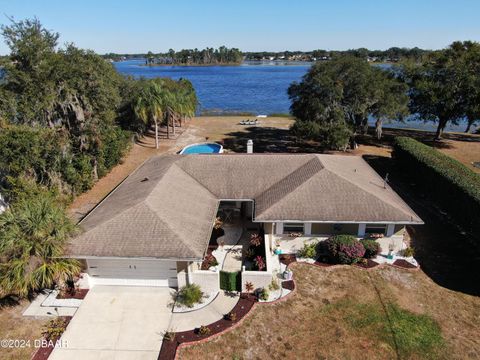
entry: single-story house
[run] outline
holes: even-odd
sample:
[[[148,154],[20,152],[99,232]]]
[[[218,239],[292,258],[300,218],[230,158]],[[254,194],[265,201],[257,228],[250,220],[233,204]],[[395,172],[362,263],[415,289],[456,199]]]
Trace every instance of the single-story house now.
[[[82,260],[92,284],[166,286],[177,287],[187,283],[194,264],[201,263],[206,253],[220,202],[226,201],[244,204],[253,222],[258,223],[269,236],[273,237],[292,232],[300,232],[307,235],[345,233],[363,236],[368,232],[381,233],[388,237],[403,231],[406,225],[423,224],[422,220],[361,157],[340,155],[306,154],[225,154],[203,155],[161,155],[148,160],[128,177],[79,223],[84,232],[70,241],[67,256]]]

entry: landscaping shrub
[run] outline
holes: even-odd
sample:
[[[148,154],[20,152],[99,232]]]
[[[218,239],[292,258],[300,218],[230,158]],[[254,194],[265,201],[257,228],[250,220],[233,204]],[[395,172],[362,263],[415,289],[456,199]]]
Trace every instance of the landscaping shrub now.
[[[403,250],[403,256],[406,257],[413,257],[415,252],[413,248],[411,247],[407,247],[407,248]]]
[[[211,329],[206,326],[202,325],[198,328],[197,333],[200,335],[205,336],[210,334],[211,333]]]
[[[393,157],[404,173],[415,180],[416,184],[441,206],[463,226],[478,238],[480,238],[480,176],[461,163],[429,146],[423,144],[411,138],[403,137],[395,138]]]
[[[220,271],[220,289],[227,291],[240,291],[241,281],[241,276],[240,272],[232,272]]]
[[[171,331],[168,331],[168,330],[164,332],[163,336],[163,340],[168,341],[172,341],[174,340],[176,335],[175,332]]]
[[[309,258],[316,259],[317,253],[316,248],[318,244],[317,242],[316,242],[308,244],[306,243],[305,242],[303,248],[298,252],[298,256],[302,258]]]
[[[365,249],[365,251],[364,258],[365,258],[369,259],[374,258],[381,252],[381,248],[379,244],[379,243],[372,239],[363,239],[361,242]]]
[[[269,297],[269,292],[267,288],[263,288],[258,291],[258,297],[260,300],[267,301]]]
[[[201,303],[204,295],[199,285],[195,284],[190,284],[181,288],[176,295],[176,299],[177,303],[190,308],[196,304]]]
[[[206,255],[202,263],[201,268],[203,270],[207,270],[211,267],[219,265],[217,259],[211,254],[207,254],[209,255]]]
[[[350,235],[337,235],[330,238],[325,241],[325,247],[328,253],[330,260],[336,263],[345,264],[351,264],[356,262],[363,257],[365,253],[365,249],[361,242],[357,240],[354,236]]]
[[[268,288],[270,289],[268,290],[275,291],[280,289],[280,286],[277,280],[276,279],[272,279],[272,280]]]
[[[63,333],[65,330],[67,326],[67,322],[64,318],[59,317],[49,321],[44,327],[42,331],[42,334],[46,340],[50,341],[54,341],[59,338]]]
[[[237,314],[234,312],[233,311],[229,312],[229,313],[225,315],[225,319],[233,322],[236,321],[237,317]]]

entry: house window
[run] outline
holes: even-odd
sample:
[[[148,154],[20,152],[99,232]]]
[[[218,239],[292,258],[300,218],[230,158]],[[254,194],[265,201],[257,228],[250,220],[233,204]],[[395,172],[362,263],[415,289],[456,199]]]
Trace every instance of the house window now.
[[[372,234],[376,233],[381,234],[385,234],[386,232],[387,225],[385,224],[367,224],[365,229],[365,233],[368,234]]]
[[[304,224],[302,223],[284,223],[283,227],[284,231],[284,233],[290,233],[294,232],[299,233],[303,233],[304,231]]]

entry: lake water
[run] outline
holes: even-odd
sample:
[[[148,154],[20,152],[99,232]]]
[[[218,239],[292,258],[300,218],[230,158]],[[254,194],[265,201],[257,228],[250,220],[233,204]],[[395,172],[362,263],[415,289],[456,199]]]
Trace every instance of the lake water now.
[[[239,113],[246,112],[258,114],[289,113],[290,101],[287,94],[288,87],[294,81],[300,81],[302,76],[307,72],[311,65],[308,63],[289,65],[282,63],[263,63],[255,62],[234,66],[143,66],[146,61],[140,59],[117,62],[113,64],[119,72],[137,77],[153,78],[158,77],[169,77],[175,79],[186,78],[190,80],[195,88],[200,103],[199,112],[207,111],[211,113]],[[416,120],[403,123],[397,122],[386,123],[384,127],[414,128],[428,130],[435,130],[435,124]],[[458,126],[449,124],[446,131],[464,131],[466,125],[462,123]],[[374,119],[370,119],[370,123],[374,124]]]

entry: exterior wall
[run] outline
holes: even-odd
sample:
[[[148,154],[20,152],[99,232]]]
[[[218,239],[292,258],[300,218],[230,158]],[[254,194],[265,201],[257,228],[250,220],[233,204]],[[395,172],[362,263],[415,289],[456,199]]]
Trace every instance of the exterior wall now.
[[[358,224],[341,224],[341,230],[337,232],[334,228],[335,224],[331,223],[311,223],[312,229],[311,234],[317,235],[334,234],[345,234],[358,235]]]
[[[187,262],[179,262],[181,261],[177,262],[177,274],[178,284],[178,288],[180,288],[188,284],[188,269],[189,263]]]
[[[201,290],[205,292],[215,292],[220,290],[219,272],[217,272],[206,270],[195,270],[190,275],[190,279],[191,283],[194,283],[200,286]]]
[[[246,291],[245,285],[247,282],[251,282],[255,289],[266,287],[272,282],[272,273],[265,271],[243,271],[241,275],[242,285],[242,291]]]
[[[264,229],[265,234],[273,234],[273,223],[263,223]]]
[[[394,231],[394,235],[401,236],[403,236],[405,231],[406,231],[405,225],[395,225]]]

